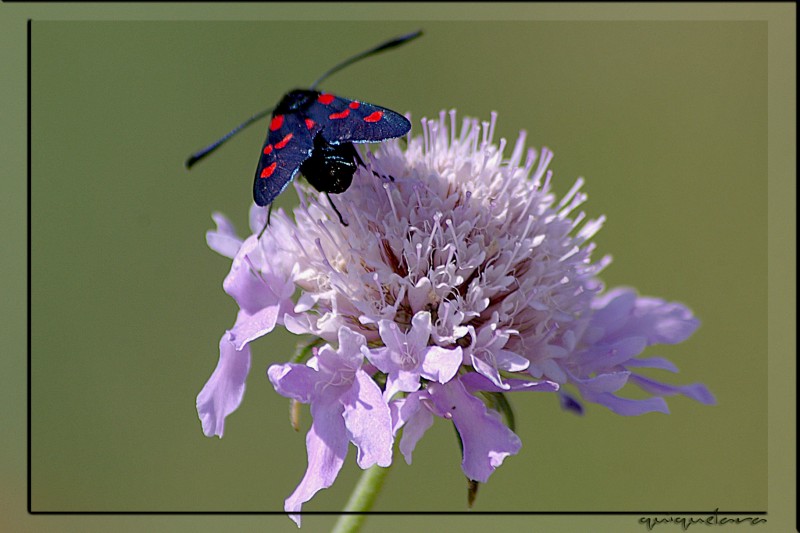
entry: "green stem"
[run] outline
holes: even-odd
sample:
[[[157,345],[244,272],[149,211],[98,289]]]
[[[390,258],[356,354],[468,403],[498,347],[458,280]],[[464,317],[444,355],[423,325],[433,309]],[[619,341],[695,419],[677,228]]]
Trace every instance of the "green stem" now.
[[[389,467],[384,468],[374,465],[363,472],[343,512],[348,513],[364,513],[369,511],[373,505],[389,471]],[[332,533],[354,533],[358,531],[366,518],[365,514],[342,514],[336,523]]]

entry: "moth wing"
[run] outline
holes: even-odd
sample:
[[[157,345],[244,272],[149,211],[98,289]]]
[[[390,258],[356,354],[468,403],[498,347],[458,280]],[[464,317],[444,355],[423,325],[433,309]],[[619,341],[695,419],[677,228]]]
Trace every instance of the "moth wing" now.
[[[267,131],[267,137],[263,147],[254,178],[254,200],[257,205],[262,206],[270,204],[287,186],[292,180],[303,162],[310,157],[313,149],[313,132],[309,129],[301,116],[294,113],[273,116]]]
[[[380,106],[354,100],[350,100],[328,94],[323,94],[305,111],[308,117],[321,126],[321,134],[326,141],[331,144],[379,142],[388,139],[403,136],[411,130],[411,123],[403,116],[396,112]]]

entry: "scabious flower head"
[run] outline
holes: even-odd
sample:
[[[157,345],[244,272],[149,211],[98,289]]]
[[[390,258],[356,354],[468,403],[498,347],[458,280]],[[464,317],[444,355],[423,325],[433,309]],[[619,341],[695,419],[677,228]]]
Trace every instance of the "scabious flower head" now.
[[[492,395],[526,391],[557,392],[565,409],[582,412],[582,403],[565,388],[574,388],[585,401],[597,403],[625,416],[667,410],[663,395],[682,394],[707,404],[715,400],[703,385],[669,386],[636,373],[641,366],[676,371],[664,358],[638,358],[648,344],[683,342],[700,324],[684,305],[639,296],[632,288],[605,290],[597,276],[611,258],[591,259],[594,245],[588,241],[602,225],[603,217],[589,221],[578,208],[586,199],[580,178],[560,201],[550,190],[552,152],[526,149],[524,131],[508,154],[505,139],[493,144],[495,116],[488,123],[466,118],[458,128],[454,111],[435,120],[422,120],[422,134],[404,141],[392,140],[381,143],[374,152],[366,152],[350,189],[334,198],[348,225],[343,225],[328,200],[297,182],[300,203],[291,217],[282,210],[272,214],[270,226],[259,240],[265,217],[264,209],[251,209],[251,236],[242,242],[224,216],[215,215],[217,230],[208,233],[209,246],[234,260],[223,287],[241,306],[235,325],[221,339],[219,365],[197,399],[205,434],[222,436],[224,419],[241,401],[250,360],[248,343],[282,325],[291,332],[317,339],[317,354],[304,364],[279,364],[269,367],[268,377],[279,394],[310,405],[313,422],[307,437],[309,468],[295,492],[286,500],[285,511],[296,514],[315,492],[332,484],[341,467],[350,441],[357,447],[359,467],[391,463],[393,443],[403,427],[397,447],[409,464],[416,444],[437,417],[452,421],[461,439],[463,473],[471,480],[485,482],[503,460],[521,449],[520,439],[504,424]],[[646,399],[627,399],[614,394],[629,382],[653,396]]]

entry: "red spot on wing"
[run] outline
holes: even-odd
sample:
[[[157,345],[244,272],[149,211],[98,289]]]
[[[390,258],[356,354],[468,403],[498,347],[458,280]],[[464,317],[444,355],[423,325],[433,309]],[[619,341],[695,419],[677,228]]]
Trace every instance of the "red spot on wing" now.
[[[360,104],[360,103],[356,101],[351,101],[348,108],[355,109],[359,108]]]
[[[339,119],[346,118],[350,113],[350,109],[346,108],[345,110],[339,113],[334,113],[330,115],[329,116],[330,119]]]
[[[281,128],[283,124],[284,119],[283,115],[278,115],[273,117],[270,123],[269,129],[272,131],[275,131]]]
[[[280,149],[284,148],[289,141],[290,141],[294,134],[290,133],[289,132],[282,140],[275,144],[275,148]]]
[[[327,93],[323,93],[318,97],[318,101],[324,105],[327,105],[331,103],[335,98],[332,94]]]
[[[276,168],[277,164],[277,162],[273,162],[272,164],[262,170],[260,177],[263,178],[267,178],[271,176],[274,172]]]
[[[305,124],[308,130],[312,129],[315,125],[315,123],[312,119],[308,118],[305,119]]]
[[[266,145],[263,150],[264,155],[269,155],[273,150],[273,146],[270,144]]]
[[[363,118],[365,122],[373,123],[379,121],[383,116],[383,112],[381,111],[376,111],[371,114]]]

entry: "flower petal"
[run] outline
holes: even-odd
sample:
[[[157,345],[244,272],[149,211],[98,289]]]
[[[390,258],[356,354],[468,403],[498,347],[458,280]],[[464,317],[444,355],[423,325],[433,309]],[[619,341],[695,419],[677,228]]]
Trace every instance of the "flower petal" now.
[[[636,291],[627,287],[619,287],[613,289],[602,295],[597,296],[592,303],[592,307],[597,310],[593,313],[592,321],[592,325],[601,328],[607,334],[615,332],[625,325],[635,304],[636,298]],[[591,343],[595,339],[586,339]]]
[[[448,349],[437,346],[430,346],[425,352],[422,361],[422,376],[427,379],[445,383],[449,381],[455,376],[461,365],[463,355],[461,347],[457,347],[454,349]]]
[[[396,323],[383,319],[379,321],[379,330],[380,336],[385,346],[390,352],[401,353],[405,350],[405,343],[407,342],[406,335],[400,331]],[[389,370],[382,370],[385,372]]]
[[[586,400],[603,405],[615,413],[624,416],[636,416],[651,412],[660,412],[668,414],[669,410],[665,401],[661,397],[656,397],[638,400],[623,398],[617,396],[611,393],[605,392],[599,393],[581,390],[581,394]]]
[[[421,391],[416,393],[409,394],[406,398],[396,400],[391,403],[391,407],[393,422],[393,430],[395,434],[402,427],[404,428],[399,445],[399,449],[403,455],[407,464],[412,464],[412,454],[416,444],[433,423],[433,414],[423,406],[421,400],[429,398],[426,391]]]
[[[586,391],[599,392],[615,392],[620,389],[626,384],[631,372],[624,371],[618,372],[610,372],[598,375],[594,377],[583,379],[570,375],[570,381],[574,383],[584,394]]]
[[[511,351],[500,349],[496,355],[497,367],[500,369],[511,372],[518,372],[526,370],[530,364],[529,360]]]
[[[338,329],[339,348],[335,350],[329,345],[324,345],[318,352],[317,357],[320,371],[330,375],[350,376],[361,368],[364,358],[361,349],[367,344],[364,336],[351,330],[350,328],[344,326]],[[336,379],[337,382],[341,380]]]
[[[655,368],[669,371],[670,372],[677,373],[678,369],[672,362],[664,358],[658,357],[652,357],[650,358],[639,358],[631,359],[625,363],[625,366]]]
[[[409,286],[408,293],[408,299],[410,308],[413,313],[424,308],[426,304],[432,300],[432,295],[436,295],[433,290],[431,281],[426,277],[421,277],[413,286]]]
[[[236,323],[230,332],[230,339],[238,351],[241,350],[246,344],[272,331],[277,323],[280,309],[280,305],[273,305],[264,308],[252,315],[247,314],[243,311],[239,312]]]
[[[646,336],[648,344],[675,344],[686,340],[699,326],[699,322],[688,308],[678,302],[667,302],[661,299],[648,297],[638,297],[635,290],[628,288],[617,288],[598,298],[592,304],[596,310],[592,319],[592,331],[601,331],[606,341],[635,336]],[[591,344],[597,340],[588,336],[583,341]]]
[[[231,258],[235,257],[242,243],[242,239],[238,236],[232,223],[221,213],[215,212],[211,215],[217,227],[216,230],[209,230],[206,234],[206,241],[209,248],[226,257]]]
[[[252,233],[256,234],[260,233],[266,224],[268,207],[259,206],[255,203],[251,205],[249,213],[249,226]],[[273,215],[277,215],[283,211],[282,209],[278,209]]]
[[[283,396],[305,403],[310,403],[318,380],[318,372],[314,369],[305,365],[290,363],[285,364],[275,364],[270,366],[267,371],[267,375],[276,391]]]
[[[647,338],[644,336],[634,336],[623,338],[608,344],[599,344],[590,348],[579,354],[573,360],[581,366],[582,374],[585,375],[605,369],[610,369],[618,365],[626,364],[630,360],[643,351],[647,345]]]
[[[338,332],[339,346],[338,351],[342,359],[347,361],[354,368],[360,368],[363,361],[363,356],[361,352],[361,347],[366,345],[366,340],[363,335],[354,331],[347,327],[341,327]]]
[[[698,383],[680,386],[675,386],[655,381],[649,378],[636,374],[631,374],[631,380],[644,390],[652,394],[660,396],[680,394],[695,400],[703,404],[712,405],[716,404],[716,400],[713,394],[702,384]]]
[[[648,332],[648,340],[650,344],[676,344],[685,340],[694,333],[701,323],[695,318],[690,310],[682,304],[674,302],[666,302],[660,299],[652,298],[637,298],[636,315],[638,314],[637,329]]]
[[[225,332],[219,344],[220,356],[218,363],[213,373],[197,397],[196,406],[202,425],[203,431],[206,436],[223,436],[225,418],[239,407],[245,390],[245,383],[250,367],[251,357],[249,347],[245,346],[241,351],[237,351],[229,339],[229,333]]]
[[[490,380],[500,389],[505,390],[510,388],[504,383],[502,378],[496,365],[490,363],[478,357],[473,353],[471,356],[471,363],[475,370]]]
[[[306,437],[306,443],[308,462],[308,466],[304,476],[295,490],[285,501],[284,511],[290,513],[290,517],[299,527],[301,523],[301,516],[293,513],[301,512],[302,504],[308,501],[320,490],[331,486],[337,477],[346,457],[348,444],[347,434],[342,416],[342,406],[335,404],[314,403],[311,407],[313,422]]]
[[[268,287],[261,275],[253,271],[247,255],[255,252],[258,246],[258,239],[253,235],[244,241],[232,263],[230,271],[223,283],[223,288],[225,292],[234,298],[241,309],[249,314],[253,314],[265,307],[278,301],[277,297]]]
[[[407,341],[412,348],[413,349],[423,349],[428,343],[432,327],[430,312],[424,311],[419,311],[412,317],[412,327],[407,334]]]
[[[363,470],[375,464],[384,467],[391,465],[393,440],[391,412],[383,397],[382,392],[376,383],[362,369],[355,373],[355,380],[352,387],[340,397],[340,401],[344,408],[343,416],[346,427],[350,435],[350,439],[358,449],[357,463]]]
[[[532,381],[520,379],[505,379],[504,384],[509,388],[501,388],[484,376],[476,372],[472,372],[460,376],[459,379],[462,383],[468,392],[484,391],[491,392],[525,391],[542,392],[554,392],[559,390],[559,385],[551,381]]]
[[[286,315],[283,319],[285,328],[291,333],[296,335],[311,334],[319,336],[312,317],[307,314],[304,313],[296,315]]]
[[[368,359],[377,369],[384,373],[390,373],[395,369],[396,365],[393,359],[391,350],[385,347],[369,349],[366,346],[362,348],[362,355]]]
[[[433,383],[429,384],[428,391],[439,416],[452,419],[460,436],[463,446],[462,470],[469,479],[481,482],[486,482],[494,469],[501,465],[505,457],[517,453],[522,445],[517,435],[488,412],[483,402],[467,392],[460,381],[456,379],[444,385]]]
[[[390,373],[387,377],[387,384],[384,396],[388,401],[397,391],[408,392],[414,392],[420,389],[420,375],[418,371],[413,371],[397,370]]]

